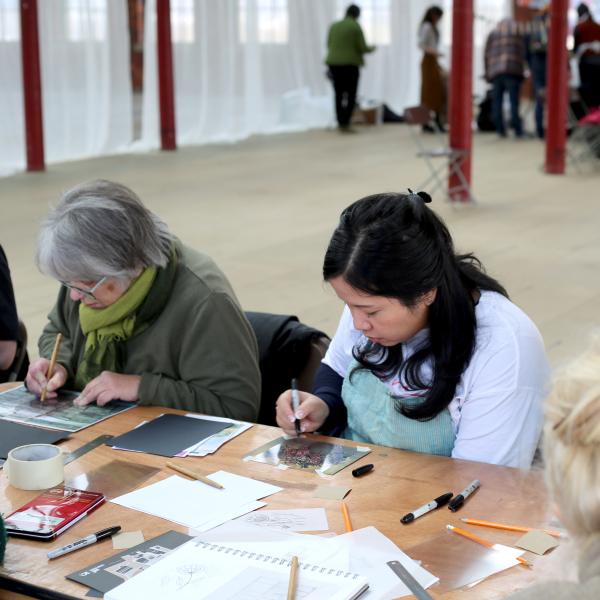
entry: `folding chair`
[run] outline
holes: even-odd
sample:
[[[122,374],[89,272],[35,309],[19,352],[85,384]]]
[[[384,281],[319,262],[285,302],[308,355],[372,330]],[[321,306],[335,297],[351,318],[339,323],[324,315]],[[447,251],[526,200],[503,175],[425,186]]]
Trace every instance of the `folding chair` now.
[[[451,148],[448,144],[447,136],[438,132],[423,134],[421,130],[422,126],[431,123],[431,116],[428,108],[422,105],[407,108],[404,112],[404,120],[410,127],[411,135],[417,147],[417,156],[423,159],[429,168],[430,176],[416,189],[426,191],[432,195],[438,189],[444,190],[448,200],[452,201],[456,197],[462,200],[466,194],[469,202],[476,202],[471,192],[470,186],[462,171],[462,163],[469,153],[465,150]],[[446,189],[448,175],[456,175],[459,183],[452,188]],[[435,145],[424,143],[426,137],[435,140]]]
[[[581,166],[586,163],[597,167],[600,163],[600,109],[593,109],[581,118],[577,118],[569,103],[567,116],[569,135],[567,146],[567,155],[570,161],[578,172],[582,171]]]

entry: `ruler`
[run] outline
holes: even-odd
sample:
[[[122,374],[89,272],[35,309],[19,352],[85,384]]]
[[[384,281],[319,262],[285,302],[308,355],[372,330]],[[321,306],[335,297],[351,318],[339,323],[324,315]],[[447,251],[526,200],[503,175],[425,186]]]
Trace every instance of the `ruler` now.
[[[99,446],[103,444],[114,437],[111,435],[101,435],[90,441],[84,444],[78,448],[71,452],[66,455],[64,462],[65,465],[80,457],[90,451]]]
[[[433,598],[408,571],[400,562],[395,560],[387,562],[387,564],[390,568],[403,582],[415,596],[419,600],[433,600]]]

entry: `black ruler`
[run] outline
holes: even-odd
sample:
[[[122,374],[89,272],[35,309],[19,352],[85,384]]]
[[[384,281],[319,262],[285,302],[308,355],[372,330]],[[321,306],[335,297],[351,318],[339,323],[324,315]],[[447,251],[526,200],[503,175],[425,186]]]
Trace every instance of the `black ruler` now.
[[[99,446],[103,444],[107,441],[113,438],[113,435],[101,435],[91,441],[84,444],[78,448],[71,452],[66,455],[64,462],[65,465],[80,457],[90,451]]]
[[[408,571],[399,561],[390,561],[386,563],[390,568],[403,582],[415,596],[419,600],[433,600],[432,596],[424,589],[421,585]]]

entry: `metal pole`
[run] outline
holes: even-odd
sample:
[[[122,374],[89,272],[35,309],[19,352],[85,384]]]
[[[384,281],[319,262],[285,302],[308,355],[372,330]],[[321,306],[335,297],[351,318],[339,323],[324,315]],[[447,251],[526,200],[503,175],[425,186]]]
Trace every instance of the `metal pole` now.
[[[473,50],[473,0],[454,0],[452,12],[452,42],[451,69],[449,81],[449,143],[451,148],[465,151],[466,155],[461,164],[461,169],[465,179],[470,185],[471,177],[472,121],[472,72]],[[466,190],[452,194],[452,200],[469,201],[470,197]],[[450,174],[448,181],[449,190],[458,186],[462,183],[457,175]]]
[[[567,28],[567,13],[569,6],[569,0],[551,0],[550,26],[547,59],[547,94],[546,92],[548,123],[546,134],[545,172],[551,174],[565,174],[566,135],[568,89],[568,54],[566,46]]]
[[[161,146],[163,150],[176,150],[175,110],[173,78],[173,69],[171,35],[170,16],[170,0],[157,0],[156,8],[157,12],[157,44],[160,119],[161,135]]]
[[[42,93],[41,84],[39,50],[37,7],[37,0],[21,0],[20,5],[22,72],[25,130],[27,167],[27,171],[45,171],[43,124]]]

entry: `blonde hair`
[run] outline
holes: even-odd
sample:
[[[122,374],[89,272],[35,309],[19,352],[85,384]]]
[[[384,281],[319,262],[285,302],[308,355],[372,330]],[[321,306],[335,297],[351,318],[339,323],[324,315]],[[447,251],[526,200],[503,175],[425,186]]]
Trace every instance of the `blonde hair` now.
[[[546,414],[543,445],[546,464],[546,482],[561,512],[561,520],[572,535],[583,539],[600,532],[600,334],[594,338],[589,349],[564,369],[556,377],[552,392],[546,402]]]

